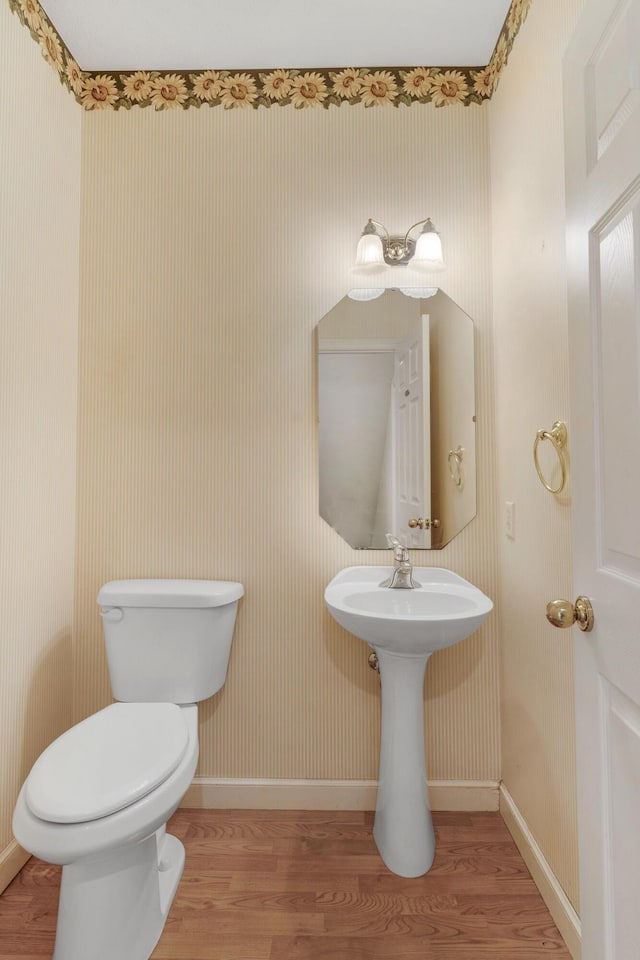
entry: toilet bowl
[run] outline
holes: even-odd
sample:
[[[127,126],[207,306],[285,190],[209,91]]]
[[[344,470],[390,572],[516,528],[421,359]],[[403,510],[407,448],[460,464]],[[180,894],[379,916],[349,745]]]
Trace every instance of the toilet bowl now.
[[[56,864],[68,864],[83,858],[96,856],[127,843],[135,843],[152,834],[170,818],[191,783],[198,760],[198,735],[197,706],[193,704],[175,708],[179,713],[178,719],[188,732],[187,746],[180,761],[164,780],[132,802],[128,802],[131,789],[129,782],[113,782],[114,793],[120,786],[122,801],[119,808],[105,816],[94,816],[87,808],[87,819],[61,821],[48,818],[57,815],[55,810],[50,814],[40,809],[36,814],[29,803],[29,789],[37,772],[34,768],[20,791],[14,814],[14,831],[23,846],[41,859]],[[70,729],[47,749],[67,746],[80,771],[84,757],[74,750],[74,740],[80,724]],[[117,749],[115,739],[122,727],[119,723],[113,727],[113,738],[108,737],[109,731],[105,724],[104,739],[94,741],[95,756],[105,756],[105,752]],[[50,784],[52,789],[72,791],[79,778],[74,770],[64,784],[59,778]],[[107,720],[128,704],[114,704],[89,719],[104,715]],[[44,793],[49,786],[43,777],[38,789]],[[120,742],[120,750],[126,750],[130,741],[126,740]],[[157,704],[135,704],[138,708],[153,707]]]
[[[185,855],[181,841],[165,833],[165,824],[179,804],[194,775],[198,757],[197,705],[176,706],[175,725],[184,732],[184,748],[178,761],[165,778],[131,802],[132,783],[125,766],[125,776],[118,782],[118,760],[122,761],[136,734],[135,717],[117,717],[119,708],[136,707],[146,735],[145,710],[174,704],[116,704],[83,722],[91,726],[97,717],[104,718],[98,738],[94,733],[92,757],[102,756],[111,778],[112,803],[118,803],[118,809],[104,816],[93,816],[100,801],[101,784],[93,781],[93,796],[84,797],[86,812],[66,813],[64,823],[53,819],[67,790],[70,794],[82,783],[81,772],[86,765],[88,740],[79,724],[48,748],[51,763],[41,775],[36,765],[21,790],[14,814],[14,832],[24,847],[45,861],[64,865],[58,914],[55,960],[112,960],[116,958],[148,957],[157,943],[183,870]],[[55,754],[72,758],[63,780],[54,773]],[[139,793],[143,790],[147,769],[141,764]],[[31,793],[46,805],[49,799],[51,811],[36,804]],[[122,729],[126,720],[130,736],[122,741]],[[165,723],[162,733],[166,734],[172,724]],[[86,815],[87,819],[75,821],[71,817]],[[48,759],[46,751],[39,761]]]
[[[198,758],[198,704],[181,702],[188,694],[202,700],[220,688],[225,680],[238,599],[243,595],[242,584],[213,581],[144,581],[118,581],[103,587],[98,597],[104,619],[112,686],[125,702],[115,703],[77,724],[52,743],[37,760],[19,794],[13,817],[13,833],[24,848],[45,861],[63,865],[53,960],[147,960],[159,939],[184,867],[185,853],[181,841],[166,833],[166,825],[192,781]],[[140,690],[140,702],[126,698]]]

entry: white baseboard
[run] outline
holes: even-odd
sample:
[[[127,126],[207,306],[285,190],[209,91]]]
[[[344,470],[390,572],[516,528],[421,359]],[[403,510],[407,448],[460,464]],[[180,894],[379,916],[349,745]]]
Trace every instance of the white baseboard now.
[[[0,853],[0,894],[6,888],[30,858],[30,854],[26,851],[13,839],[10,844]]]
[[[499,811],[499,781],[464,781],[429,781],[429,794],[431,809],[437,811],[480,812]]]
[[[181,803],[181,807],[211,809],[356,810],[375,810],[377,781],[359,780],[304,780],[195,778]],[[499,807],[499,785],[497,781],[432,781],[428,783],[431,809],[438,811],[497,811]]]
[[[507,826],[557,927],[565,942],[568,950],[574,960],[581,960],[581,924],[578,915],[564,892],[550,866],[506,787],[502,784],[500,788],[500,811]]]

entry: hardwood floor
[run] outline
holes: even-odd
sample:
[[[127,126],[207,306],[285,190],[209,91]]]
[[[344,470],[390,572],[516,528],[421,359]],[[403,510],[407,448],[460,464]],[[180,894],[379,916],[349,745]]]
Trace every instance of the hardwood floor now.
[[[184,842],[187,853],[185,872],[153,960],[403,960],[570,960],[569,954],[499,813],[433,813],[437,843],[435,863],[427,875],[410,881],[391,874],[380,861],[372,836],[373,814],[356,812],[226,811],[179,810],[168,828]],[[0,960],[49,960],[53,949],[60,869],[32,859],[0,898]]]

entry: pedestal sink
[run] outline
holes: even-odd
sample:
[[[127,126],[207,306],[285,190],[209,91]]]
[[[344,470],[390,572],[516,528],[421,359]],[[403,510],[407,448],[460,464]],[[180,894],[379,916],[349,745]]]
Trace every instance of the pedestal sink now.
[[[392,872],[405,877],[418,877],[429,870],[435,853],[435,842],[427,791],[424,731],[423,685],[426,666],[431,653],[463,640],[481,626],[493,606],[492,601],[468,581],[443,568],[413,567],[413,577],[421,585],[415,589],[390,589],[379,585],[389,576],[390,568],[380,566],[352,566],[339,572],[326,588],[325,599],[329,611],[339,624],[374,648],[379,662],[382,696],[381,744],[374,836],[381,858]]]

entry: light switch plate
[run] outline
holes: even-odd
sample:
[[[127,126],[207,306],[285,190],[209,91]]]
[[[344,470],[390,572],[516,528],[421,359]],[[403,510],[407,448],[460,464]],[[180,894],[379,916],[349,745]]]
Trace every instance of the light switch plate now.
[[[515,539],[515,505],[513,501],[505,501],[505,533],[508,538]]]

